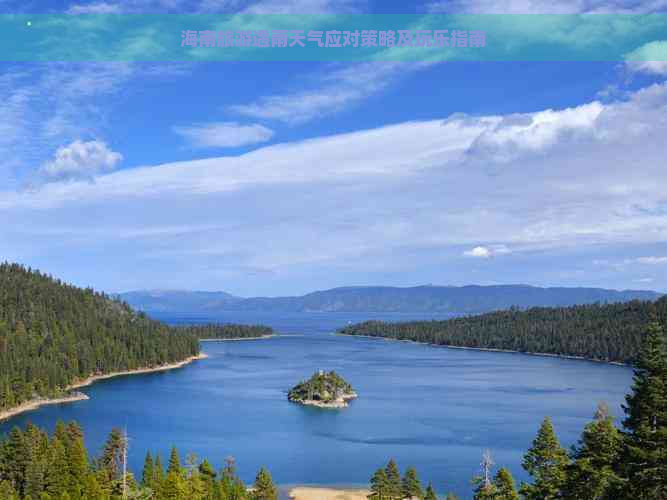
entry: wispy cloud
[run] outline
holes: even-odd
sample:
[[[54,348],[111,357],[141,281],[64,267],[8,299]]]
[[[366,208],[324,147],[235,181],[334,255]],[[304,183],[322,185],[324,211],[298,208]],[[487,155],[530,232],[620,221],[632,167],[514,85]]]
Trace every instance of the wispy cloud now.
[[[118,268],[138,268],[137,281],[143,277],[146,259],[176,269],[187,258],[188,274],[173,275],[189,283],[192,268],[208,280],[239,279],[243,269],[262,269],[287,282],[296,275],[314,280],[323,270],[340,277],[362,270],[369,278],[411,268],[417,261],[432,279],[470,281],[470,271],[481,259],[498,274],[514,259],[498,258],[509,252],[528,264],[539,256],[584,255],[592,277],[605,273],[606,261],[643,258],[625,267],[639,266],[664,275],[660,245],[667,241],[667,201],[663,187],[667,182],[662,138],[667,134],[667,84],[655,85],[629,95],[626,100],[566,109],[500,116],[454,116],[444,120],[407,123],[261,148],[244,154],[121,170],[98,176],[95,181],[50,182],[29,193],[6,190],[0,194],[0,215],[8,222],[0,248],[4,255],[36,256],[43,250],[35,233],[54,227],[77,227],[78,236],[58,238],[63,253],[74,243],[80,250],[112,245]],[[120,242],[115,234],[142,234],[142,228],[164,233],[164,238],[145,238],[139,243]],[[102,225],[95,219],[95,237],[82,241],[81,231],[94,225],[80,214],[94,210],[106,215]],[[187,225],[194,219],[201,230],[184,239],[168,229]],[[537,266],[512,269],[511,280],[530,279]],[[590,253],[605,249],[625,249],[600,255],[598,267],[590,266]],[[642,274],[608,267],[613,276],[628,272],[627,284]],[[479,148],[480,137],[494,137],[494,148]],[[549,133],[536,130],[534,123],[544,124],[548,115]],[[547,282],[551,267],[540,266],[540,277]],[[61,250],[48,246],[50,259]],[[243,205],[243,222],[238,219],[238,207]],[[272,241],[270,248],[257,242]]]
[[[653,41],[640,47],[626,55],[626,64],[630,71],[646,73],[650,74],[667,76],[667,41]]]
[[[173,127],[173,131],[184,138],[193,148],[232,148],[250,145],[269,141],[275,133],[270,129],[259,124],[243,125],[236,122],[218,122],[216,123],[203,123],[185,126],[177,126]]]
[[[545,0],[436,0],[426,4],[426,11],[432,13],[459,13],[490,14],[567,14],[590,13],[641,13],[660,12],[667,9],[667,2],[663,0],[565,0],[557,2]]]
[[[344,66],[322,74],[314,85],[295,92],[265,96],[251,103],[229,106],[229,112],[257,119],[281,121],[290,124],[299,124],[348,109],[368,98],[381,92],[390,86],[418,71],[431,65],[427,63],[372,62],[374,63],[361,63]]]
[[[114,14],[123,12],[122,4],[102,2],[94,2],[96,3],[82,4],[76,4],[72,5],[67,9],[66,13],[71,15],[90,14]]]

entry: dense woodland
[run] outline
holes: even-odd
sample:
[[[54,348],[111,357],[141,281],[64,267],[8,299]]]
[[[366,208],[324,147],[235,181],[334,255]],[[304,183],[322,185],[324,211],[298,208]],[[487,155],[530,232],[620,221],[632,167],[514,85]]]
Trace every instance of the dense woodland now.
[[[7,437],[0,442],[0,500],[111,500],[116,499],[171,500],[277,500],[277,490],[268,471],[262,468],[258,473],[251,493],[237,475],[235,463],[232,457],[227,459],[224,467],[218,474],[207,460],[199,461],[195,455],[188,455],[183,463],[177,449],[173,447],[165,468],[160,456],[147,453],[143,469],[137,478],[131,472],[124,473],[124,460],[128,440],[119,429],[112,430],[100,456],[91,459],[84,445],[83,432],[74,421],[66,425],[59,421],[53,434],[50,438],[45,431],[29,424],[24,431],[14,428]]]
[[[554,308],[533,308],[525,311],[516,309],[439,321],[419,321],[396,323],[370,321],[346,327],[340,330],[341,334],[371,336],[461,347],[486,348],[584,357],[590,359],[631,363],[639,353],[643,329],[653,316],[663,322],[667,320],[667,296],[656,301],[634,301],[616,304],[601,304]]]
[[[80,289],[17,264],[0,264],[0,412],[33,398],[59,395],[68,385],[92,375],[159,365],[182,360],[199,352],[199,342],[195,335],[150,319],[142,313],[135,313],[129,306],[90,289]]]
[[[522,465],[533,480],[517,486],[508,468],[493,469],[494,463],[489,452],[483,453],[481,474],[472,479],[475,500],[664,500],[667,496],[667,348],[662,324],[653,321],[648,328],[636,363],[634,382],[625,407],[625,417],[620,430],[604,404],[600,404],[592,420],[583,430],[580,441],[568,452],[560,445],[551,419],[545,418],[530,448],[524,456]],[[143,469],[137,479],[123,468],[127,439],[119,429],[112,430],[100,457],[90,460],[83,441],[83,432],[76,423],[58,423],[52,436],[29,424],[23,431],[16,427],[0,443],[0,500],[111,500],[132,499],[155,500],[277,500],[278,492],[269,472],[262,467],[252,488],[247,488],[237,475],[233,459],[228,459],[219,474],[208,461],[189,454],[183,465],[177,450],[173,447],[165,470],[161,456],[147,453]],[[377,470],[370,479],[371,500],[438,499],[430,482],[425,489],[415,469],[409,466],[402,476],[395,461],[391,460],[386,466]],[[456,495],[448,494],[446,500],[456,500]]]
[[[242,339],[259,338],[274,335],[274,331],[271,327],[260,325],[222,324],[205,324],[203,325],[188,325],[175,327],[180,331],[193,336],[199,339]]]

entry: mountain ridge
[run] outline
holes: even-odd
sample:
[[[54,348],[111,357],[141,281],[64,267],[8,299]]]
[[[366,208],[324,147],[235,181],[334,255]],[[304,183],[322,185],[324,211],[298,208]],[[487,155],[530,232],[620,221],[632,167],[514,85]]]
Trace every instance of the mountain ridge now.
[[[199,291],[137,290],[116,295],[136,308],[147,312],[176,313],[209,313],[231,311],[316,312],[426,312],[475,314],[516,307],[520,308],[577,305],[581,304],[626,302],[633,300],[656,300],[664,294],[649,290],[618,290],[588,287],[538,287],[529,285],[512,284],[508,285],[475,285],[453,286],[422,285],[413,287],[371,286],[347,286],[315,291],[302,295],[270,297],[240,297],[224,292]]]

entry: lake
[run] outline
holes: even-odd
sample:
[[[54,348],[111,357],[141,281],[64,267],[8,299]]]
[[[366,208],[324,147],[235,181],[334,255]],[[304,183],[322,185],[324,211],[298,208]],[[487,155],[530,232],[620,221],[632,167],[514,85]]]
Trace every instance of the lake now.
[[[251,483],[258,468],[265,464],[280,485],[311,484],[365,486],[373,471],[393,456],[401,468],[414,464],[423,481],[432,481],[439,492],[452,491],[464,499],[471,497],[470,478],[478,472],[482,452],[489,447],[498,466],[508,466],[517,479],[526,478],[519,464],[545,415],[551,416],[563,445],[573,444],[593,414],[598,401],[606,401],[616,416],[622,416],[621,405],[631,384],[632,372],[629,368],[591,362],[516,354],[442,348],[406,343],[331,335],[338,327],[365,319],[412,320],[419,315],[322,313],[262,314],[243,312],[212,318],[178,316],[161,317],[172,323],[215,320],[269,324],[285,335],[267,340],[203,343],[203,349],[210,357],[177,370],[104,380],[82,390],[92,399],[71,404],[47,406],[0,424],[0,433],[29,421],[52,430],[57,419],[80,421],[89,447],[98,451],[111,428],[126,426],[130,440],[129,458],[132,470],[139,475],[146,450],[159,451],[165,463],[172,443],[177,446],[183,457],[187,451],[207,458],[219,469],[227,455],[235,456],[242,479]],[[355,387],[360,397],[344,410],[326,410],[299,406],[286,401],[286,390],[318,369],[336,370]]]

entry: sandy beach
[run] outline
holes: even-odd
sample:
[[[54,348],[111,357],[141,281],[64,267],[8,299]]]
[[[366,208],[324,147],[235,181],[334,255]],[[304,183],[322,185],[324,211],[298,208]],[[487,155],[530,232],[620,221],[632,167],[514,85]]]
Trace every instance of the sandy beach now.
[[[175,369],[182,367],[196,360],[208,358],[207,354],[201,353],[198,355],[189,357],[182,361],[178,362],[154,367],[108,373],[109,374],[92,375],[67,387],[65,390],[69,391],[88,386],[99,380],[107,379],[120,376],[132,375],[163,371]],[[14,408],[0,412],[0,421],[4,420],[25,412],[35,410],[44,405],[61,404],[91,399],[86,395],[77,391],[77,393],[57,398],[40,398],[24,402],[20,405]]]
[[[290,498],[294,500],[367,500],[368,495],[370,495],[370,490],[364,489],[343,489],[312,487],[297,487],[290,490],[289,493]]]

